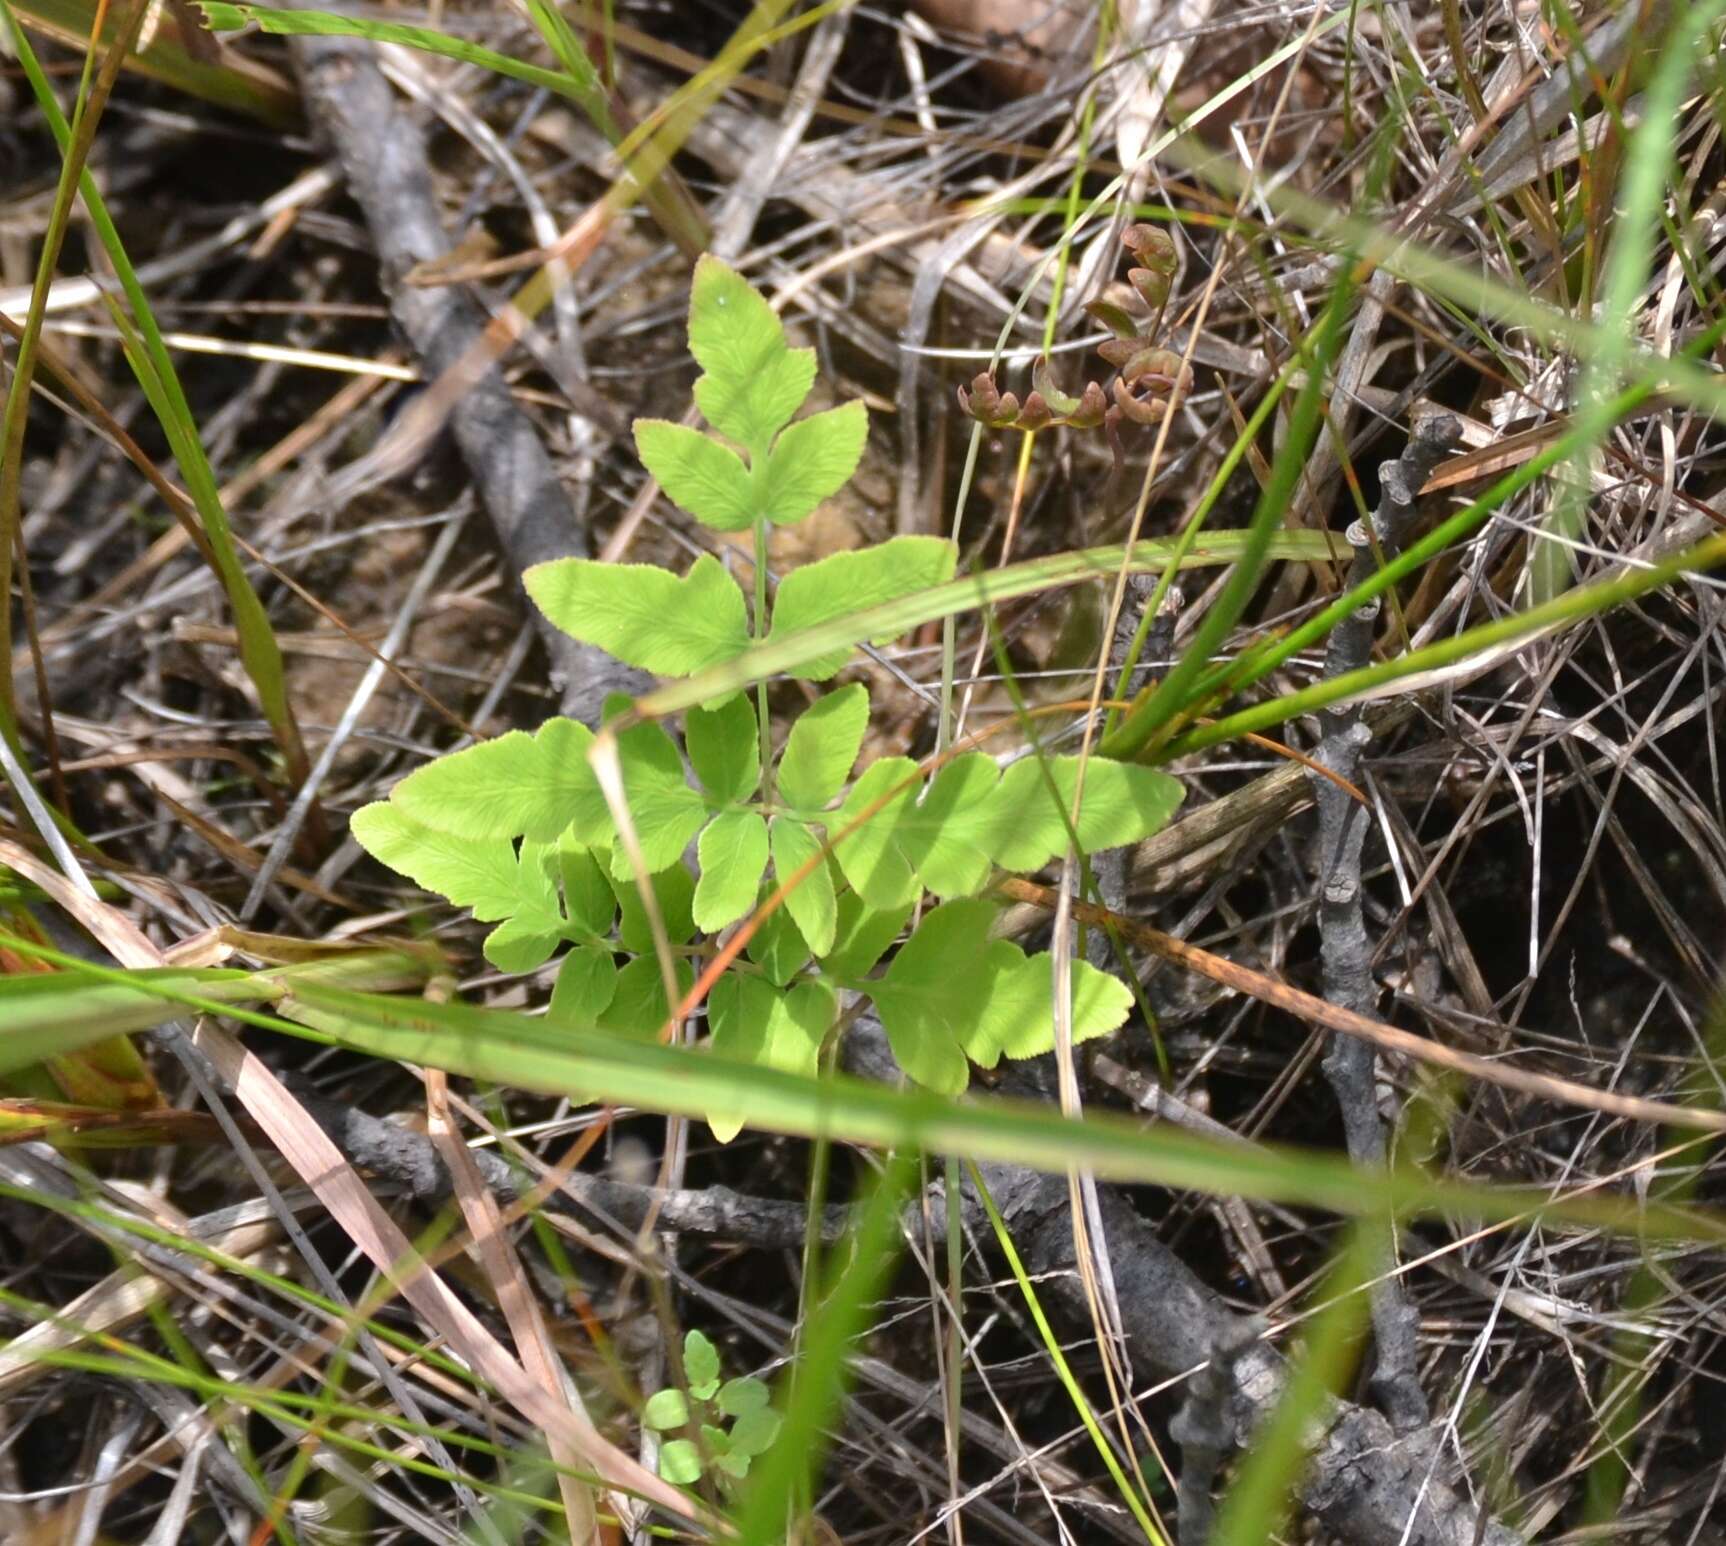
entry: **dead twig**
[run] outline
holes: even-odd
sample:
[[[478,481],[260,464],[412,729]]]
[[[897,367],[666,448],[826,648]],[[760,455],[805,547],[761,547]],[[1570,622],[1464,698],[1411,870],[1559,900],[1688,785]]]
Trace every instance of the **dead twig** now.
[[[1362,899],[1361,854],[1373,811],[1346,797],[1332,780],[1314,777],[1320,871],[1319,917],[1325,998],[1341,1007],[1366,1016],[1375,1008],[1378,993],[1371,976],[1372,943],[1367,934]],[[1416,515],[1416,493],[1432,469],[1459,439],[1459,425],[1448,416],[1420,420],[1400,458],[1381,467],[1381,501],[1370,525],[1356,521],[1347,532],[1355,554],[1345,584],[1350,590],[1368,581],[1384,560],[1399,551]],[[1399,1432],[1425,1423],[1429,1409],[1418,1378],[1418,1318],[1398,1274],[1381,1270],[1374,1288],[1372,1310],[1376,1348],[1375,1390]],[[1348,1151],[1355,1163],[1378,1168],[1385,1160],[1385,1141],[1378,1103],[1376,1053],[1373,1044],[1358,1037],[1334,1037],[1323,1066],[1341,1109]],[[1315,759],[1338,779],[1357,782],[1362,749],[1371,737],[1358,703],[1327,714]],[[1376,599],[1341,621],[1330,636],[1323,675],[1328,679],[1368,665],[1380,607]],[[1387,1228],[1381,1269],[1392,1266],[1394,1234]]]
[[[490,355],[479,354],[488,319],[456,288],[415,286],[407,280],[416,267],[445,260],[452,248],[441,221],[419,125],[397,104],[365,41],[307,37],[293,42],[313,117],[338,151],[350,191],[367,216],[392,314],[434,379],[456,370],[463,392],[450,408],[448,424],[496,530],[508,568],[517,581],[529,566],[552,559],[589,554],[588,540],[535,428],[515,403]],[[645,680],[601,652],[563,634],[533,612],[566,713],[595,724],[607,694],[640,691]]]

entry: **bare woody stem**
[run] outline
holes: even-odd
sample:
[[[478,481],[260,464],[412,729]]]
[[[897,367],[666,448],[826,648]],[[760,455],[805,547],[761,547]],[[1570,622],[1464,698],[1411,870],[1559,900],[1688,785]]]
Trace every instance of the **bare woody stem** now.
[[[1361,855],[1373,814],[1331,780],[1312,774],[1318,815],[1319,919],[1324,998],[1343,1008],[1368,1016],[1376,1009],[1377,989],[1371,974],[1372,944],[1367,932],[1362,901]],[[1346,582],[1350,589],[1363,583],[1400,547],[1414,523],[1417,493],[1438,461],[1457,443],[1461,429],[1454,418],[1443,414],[1420,420],[1400,458],[1381,465],[1381,499],[1369,530],[1357,520],[1346,533],[1355,553]],[[1387,1231],[1382,1274],[1372,1296],[1377,1365],[1371,1386],[1398,1431],[1408,1432],[1427,1421],[1428,1407],[1418,1379],[1417,1315],[1393,1272],[1394,1235]],[[1372,1045],[1352,1037],[1335,1037],[1323,1066],[1340,1106],[1349,1154],[1359,1165],[1383,1165],[1386,1145],[1377,1096],[1377,1054]],[[1357,783],[1361,756],[1371,736],[1358,703],[1328,712],[1314,760],[1350,784]],[[1381,604],[1376,598],[1344,619],[1331,634],[1324,671],[1327,680],[1368,665]]]

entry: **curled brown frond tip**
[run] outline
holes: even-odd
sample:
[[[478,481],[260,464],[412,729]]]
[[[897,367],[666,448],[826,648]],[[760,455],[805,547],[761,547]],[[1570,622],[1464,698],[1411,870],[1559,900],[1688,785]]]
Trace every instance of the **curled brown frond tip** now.
[[[962,386],[957,390],[961,411],[992,429],[1014,429],[1028,433],[1056,426],[1086,429],[1102,425],[1109,408],[1102,389],[1097,382],[1087,382],[1079,397],[1073,397],[1056,386],[1045,360],[1039,360],[1033,370],[1033,388],[1022,401],[1012,392],[1002,393],[989,373],[979,373],[968,389]]]
[[[1087,381],[1077,398],[1057,387],[1046,357],[1033,366],[1033,389],[1023,398],[1000,390],[989,372],[980,373],[967,388],[958,388],[960,410],[990,428],[1031,432],[1056,426],[1084,429],[1111,427],[1123,418],[1147,426],[1166,418],[1171,400],[1191,389],[1192,373],[1174,353],[1154,342],[1178,262],[1174,242],[1164,230],[1148,224],[1133,224],[1123,231],[1121,241],[1139,263],[1128,272],[1128,286],[1113,285],[1114,296],[1090,300],[1082,309],[1114,335],[1099,346],[1098,354],[1119,372],[1107,393],[1097,381]],[[1149,310],[1146,318],[1138,315],[1134,302]]]

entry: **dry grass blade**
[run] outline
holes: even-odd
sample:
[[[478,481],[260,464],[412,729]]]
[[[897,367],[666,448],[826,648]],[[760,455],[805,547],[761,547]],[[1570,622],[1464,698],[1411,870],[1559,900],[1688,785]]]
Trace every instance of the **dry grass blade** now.
[[[1073,916],[1083,922],[1113,927],[1134,943],[1166,960],[1316,1025],[1407,1055],[1426,1064],[1552,1101],[1645,1122],[1659,1123],[1711,1132],[1726,1132],[1726,1114],[1590,1088],[1558,1077],[1513,1067],[1438,1043],[1345,1009],[1103,907],[1076,901],[1070,904]],[[1056,890],[1027,881],[1003,880],[998,887],[1004,896],[1054,909],[1059,901]]]
[[[371,1194],[348,1160],[266,1065],[225,1030],[204,1017],[192,1032],[192,1041],[253,1120],[387,1280],[442,1334],[478,1375],[492,1383],[531,1422],[542,1429],[607,1484],[652,1501],[682,1517],[699,1519],[699,1513],[685,1497],[607,1441],[584,1415],[566,1405],[563,1395],[529,1374],[434,1273],[426,1271],[411,1242]],[[3,845],[0,857],[54,894],[124,966],[143,967],[164,965],[165,957],[117,911],[77,890],[10,844]]]
[[[547,1398],[568,1407],[581,1421],[590,1423],[551,1343],[541,1311],[516,1252],[504,1234],[502,1215],[494,1196],[476,1168],[453,1118],[445,1076],[434,1072],[427,1077],[427,1105],[430,1131],[451,1173],[464,1218],[507,1321],[524,1369],[539,1383]],[[558,1481],[571,1542],[600,1543],[604,1539],[596,1513],[593,1492],[576,1472],[585,1467],[586,1455],[555,1429],[548,1436],[549,1453],[560,1469]],[[622,1518],[629,1516],[630,1500],[619,1493],[611,1498],[611,1508]]]

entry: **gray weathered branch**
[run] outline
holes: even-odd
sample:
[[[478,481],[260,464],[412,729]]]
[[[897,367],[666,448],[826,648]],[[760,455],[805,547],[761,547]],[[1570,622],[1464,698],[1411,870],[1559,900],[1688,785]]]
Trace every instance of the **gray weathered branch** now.
[[[363,211],[379,257],[381,282],[397,324],[422,362],[429,381],[460,382],[446,421],[498,535],[508,567],[517,580],[529,566],[554,558],[588,556],[588,537],[532,421],[514,401],[495,362],[477,368],[487,317],[457,286],[417,286],[406,282],[411,269],[447,256],[451,245],[444,231],[419,124],[397,99],[376,64],[371,43],[351,38],[298,38],[293,41],[311,115],[338,152],[349,191]],[[648,680],[600,651],[561,634],[535,608],[533,614],[567,713],[594,724],[608,692],[641,692]]]
[[[1334,780],[1313,774],[1320,868],[1319,916],[1324,997],[1364,1016],[1375,1014],[1377,993],[1370,969],[1372,951],[1362,907],[1361,854],[1372,813]],[[1357,520],[1347,533],[1355,554],[1345,583],[1351,589],[1372,578],[1381,560],[1400,549],[1416,514],[1416,495],[1435,465],[1459,439],[1460,425],[1448,415],[1421,420],[1400,457],[1381,466],[1381,500],[1370,532]],[[1374,1288],[1372,1309],[1376,1348],[1374,1390],[1399,1433],[1426,1423],[1429,1409],[1418,1379],[1417,1317],[1398,1276],[1386,1270]],[[1385,1140],[1377,1098],[1377,1062],[1374,1048],[1354,1037],[1334,1037],[1323,1066],[1341,1107],[1348,1151],[1356,1163],[1377,1166],[1385,1161]],[[1317,762],[1351,785],[1358,780],[1362,749],[1372,739],[1358,703],[1327,712],[1325,732],[1314,754]],[[1324,671],[1327,680],[1368,665],[1381,603],[1375,599],[1346,617],[1331,633]],[[1392,1236],[1387,1228],[1383,1268],[1393,1267]]]

